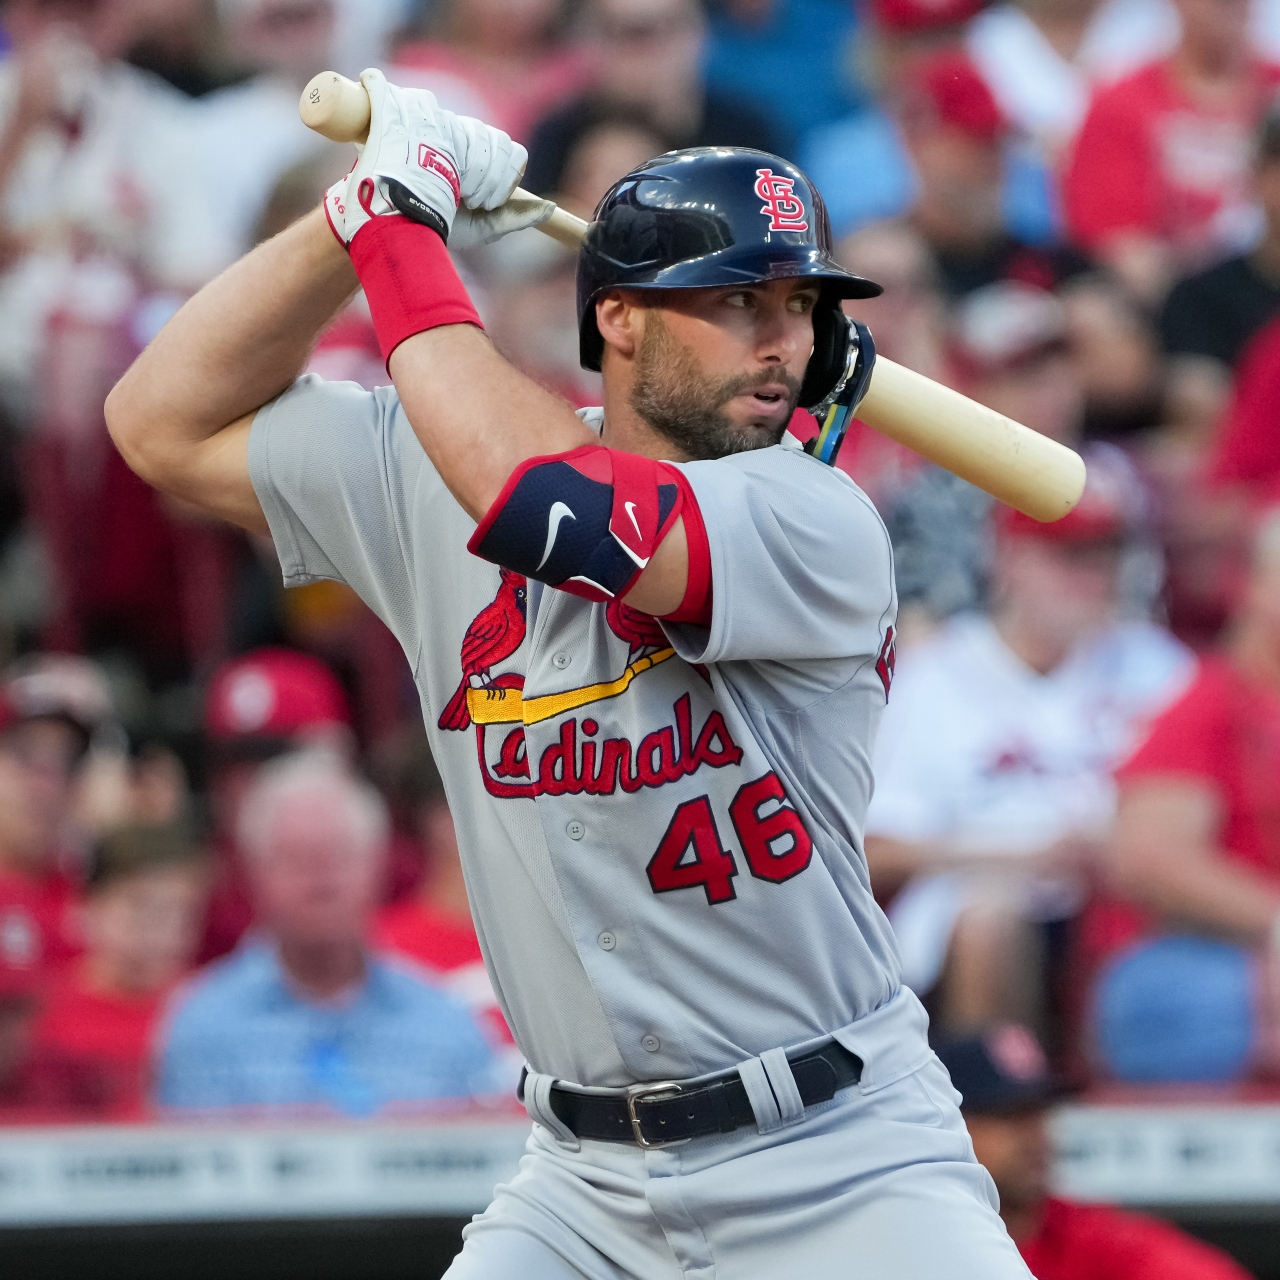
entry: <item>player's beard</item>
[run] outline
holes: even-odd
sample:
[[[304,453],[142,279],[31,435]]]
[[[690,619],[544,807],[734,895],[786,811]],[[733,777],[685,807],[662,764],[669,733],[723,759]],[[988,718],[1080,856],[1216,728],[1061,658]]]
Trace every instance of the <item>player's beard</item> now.
[[[690,349],[675,340],[656,309],[647,311],[645,330],[637,357],[635,378],[630,397],[631,407],[651,428],[681,450],[691,460],[707,460],[775,445],[780,441],[798,401],[801,382],[777,366],[718,382],[706,376]],[[735,397],[754,388],[777,383],[787,388],[788,410],[777,425],[751,427],[735,423],[721,408]]]

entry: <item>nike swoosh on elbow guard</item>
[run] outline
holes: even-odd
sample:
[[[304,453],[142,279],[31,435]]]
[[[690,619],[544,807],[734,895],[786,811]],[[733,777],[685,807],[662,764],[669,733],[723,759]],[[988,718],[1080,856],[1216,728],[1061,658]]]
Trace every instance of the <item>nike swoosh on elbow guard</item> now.
[[[576,517],[570,508],[563,502],[559,501],[552,504],[548,519],[548,533],[543,555],[535,570],[541,570],[549,558],[555,543],[560,525],[565,518],[577,521]]]

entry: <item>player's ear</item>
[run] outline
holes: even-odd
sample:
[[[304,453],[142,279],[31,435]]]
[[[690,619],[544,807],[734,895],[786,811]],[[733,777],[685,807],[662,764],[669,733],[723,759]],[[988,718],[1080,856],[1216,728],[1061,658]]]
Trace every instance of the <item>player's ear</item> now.
[[[645,308],[641,299],[632,292],[621,290],[611,290],[596,301],[596,314],[597,326],[605,344],[626,357],[634,356],[639,347],[643,334]]]

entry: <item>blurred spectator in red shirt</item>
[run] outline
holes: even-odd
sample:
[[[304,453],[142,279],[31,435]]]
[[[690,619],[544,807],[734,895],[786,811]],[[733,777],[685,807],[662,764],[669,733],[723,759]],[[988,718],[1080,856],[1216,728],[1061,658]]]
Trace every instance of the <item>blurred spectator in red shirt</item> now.
[[[396,84],[430,89],[444,108],[481,119],[525,142],[537,121],[585,87],[590,71],[585,48],[561,43],[567,8],[566,0],[448,0],[443,6],[433,6],[426,22],[430,38],[411,39],[397,47],[387,76]]]
[[[495,1038],[514,1050],[513,1041],[488,978],[470,910],[454,826],[443,784],[424,735],[417,729],[405,749],[388,789],[401,822],[410,822],[425,854],[425,874],[416,895],[383,908],[375,923],[374,944],[413,959],[474,1010],[496,1033]]]
[[[1248,251],[1180,281],[1172,290],[1164,306],[1161,318],[1162,343],[1167,359],[1166,417],[1202,438],[1217,419],[1226,401],[1233,373],[1250,341],[1280,310],[1280,105],[1273,104],[1257,134],[1252,173],[1253,187],[1262,210],[1265,225],[1261,240]]]
[[[538,194],[550,194],[562,184],[566,161],[580,135],[592,125],[600,108],[628,108],[670,136],[677,146],[728,145],[754,147],[777,155],[790,152],[792,142],[750,104],[707,89],[701,66],[707,28],[699,0],[591,0],[587,10],[588,26],[595,42],[589,53],[599,88],[543,118],[528,141],[530,157],[524,185]]]
[[[942,1042],[935,1047],[963,1099],[961,1106],[977,1159],[990,1173],[999,1196],[1001,1218],[1036,1280],[1249,1280],[1249,1273],[1224,1252],[1190,1236],[1168,1223],[1108,1206],[1079,1204],[1047,1193],[1051,1146],[1047,1123],[1048,1108],[1057,1093],[1039,1044],[1024,1026],[1008,1023],[991,1026],[982,1034]]]
[[[48,655],[23,660],[8,672],[0,688],[0,962],[14,969],[38,973],[55,971],[81,949],[76,908],[79,891],[63,863],[68,851],[65,845],[75,800],[74,789],[95,730],[106,720],[109,708],[100,674],[84,659]]]
[[[215,874],[200,962],[226,954],[235,946],[254,917],[243,859],[236,845],[239,816],[244,797],[264,762],[293,750],[320,745],[349,758],[354,746],[350,728],[350,711],[344,691],[329,668],[315,658],[284,648],[265,648],[230,661],[215,673],[206,697],[205,726],[211,758],[209,789],[214,823]]]
[[[97,846],[91,860],[83,912],[86,954],[51,988],[33,1032],[36,1054],[75,1070],[78,1097],[66,1100],[83,1108],[88,1100],[97,1114],[124,1119],[144,1112],[154,1028],[162,1003],[191,964],[200,936],[207,886],[206,859],[177,828],[126,827],[109,834]]]
[[[1208,468],[1210,478],[1221,485],[1238,485],[1247,497],[1255,501],[1274,501],[1280,498],[1280,330],[1280,319],[1276,319],[1262,330],[1246,348],[1240,361],[1234,391],[1220,425]]]
[[[1274,508],[1258,529],[1250,567],[1222,653],[1202,659],[1198,674],[1183,696],[1155,721],[1147,738],[1117,772],[1120,798],[1111,858],[1115,887],[1147,914],[1112,921],[1111,945],[1130,939],[1130,945],[1113,956],[1101,974],[1094,998],[1095,1046],[1103,1069],[1127,1080],[1230,1080],[1280,1065],[1274,1050],[1276,956],[1280,955],[1280,826],[1275,819],[1280,786],[1280,514]]]
[[[1250,140],[1280,81],[1280,67],[1260,61],[1250,49],[1247,0],[1175,0],[1183,25],[1182,39],[1175,53],[1096,93],[1063,178],[1065,212],[1070,233],[1082,247],[1107,261],[1140,299],[1157,306],[1177,276],[1237,251],[1257,233],[1257,221],[1249,187]]]
[[[1177,39],[1177,18],[1161,3],[1126,0],[1016,0],[989,6],[971,24],[966,36],[967,48],[1010,120],[1026,134],[1048,161],[1054,161],[1078,130],[1087,110],[1091,85],[1111,82],[1166,52]]]
[[[33,1031],[41,1007],[42,977],[25,968],[9,967],[0,957],[0,1124],[61,1122],[94,1108],[98,1097],[92,1080],[85,1080],[73,1064],[60,1055],[35,1045]]]
[[[29,966],[8,964],[0,952],[0,1117],[10,1118],[8,1114],[32,1101],[35,1095],[34,1082],[30,1067],[31,1049],[31,1029],[39,1004],[36,978]]]

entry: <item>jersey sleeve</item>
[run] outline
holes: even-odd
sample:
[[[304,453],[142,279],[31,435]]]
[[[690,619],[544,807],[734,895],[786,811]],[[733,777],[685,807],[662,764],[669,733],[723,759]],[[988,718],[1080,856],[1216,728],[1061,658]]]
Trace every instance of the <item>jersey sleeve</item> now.
[[[895,606],[891,550],[887,533],[869,500],[842,474],[797,450],[775,448],[709,461],[683,464],[705,532],[710,568],[709,626],[666,624],[679,655],[691,662],[832,660],[861,656],[874,663],[893,621]]]
[[[314,375],[306,375],[258,412],[249,435],[249,474],[270,528],[287,587],[327,579],[347,584],[387,623],[411,657],[417,647],[412,603],[413,557],[409,512],[416,486],[430,470],[426,457],[412,432],[397,422],[398,402],[392,387],[367,392],[354,383],[327,383]]]

